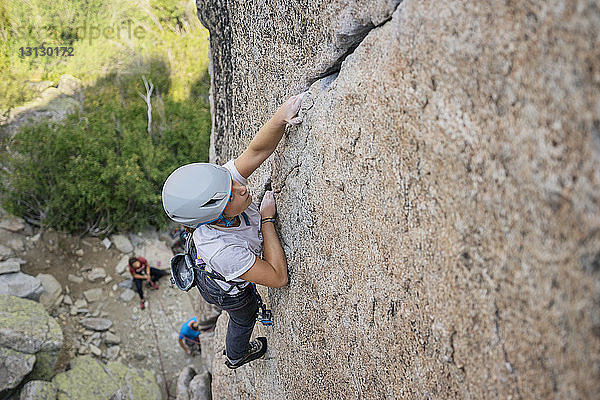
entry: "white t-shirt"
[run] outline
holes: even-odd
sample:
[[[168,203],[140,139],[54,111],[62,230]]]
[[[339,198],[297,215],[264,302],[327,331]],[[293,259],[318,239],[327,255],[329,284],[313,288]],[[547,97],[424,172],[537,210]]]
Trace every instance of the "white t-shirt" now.
[[[246,282],[242,287],[246,286],[248,282],[238,278],[252,267],[262,248],[262,238],[259,234],[261,217],[258,206],[252,202],[244,212],[247,216],[250,224],[247,224],[244,217],[240,215],[240,226],[236,227],[223,228],[212,225],[202,225],[194,231],[193,238],[198,255],[207,265],[207,270],[216,271],[228,280],[238,282]],[[234,164],[234,160],[231,160],[222,166],[229,171],[233,179],[240,184],[247,185],[247,179],[241,176]],[[230,285],[220,280],[214,280],[225,290],[229,290]],[[233,288],[229,294],[239,293],[238,288]]]

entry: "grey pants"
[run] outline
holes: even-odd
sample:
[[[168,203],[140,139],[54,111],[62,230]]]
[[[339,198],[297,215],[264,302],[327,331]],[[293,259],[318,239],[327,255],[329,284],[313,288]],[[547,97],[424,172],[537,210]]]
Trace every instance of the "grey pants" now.
[[[218,286],[214,280],[206,275],[201,273],[197,279],[197,286],[202,296],[208,303],[217,305],[227,312],[230,318],[228,325],[226,340],[226,355],[231,360],[237,360],[243,357],[248,350],[249,342],[256,320],[258,309],[258,304],[254,293],[254,289],[252,285],[245,287],[241,292],[234,295],[229,295]]]

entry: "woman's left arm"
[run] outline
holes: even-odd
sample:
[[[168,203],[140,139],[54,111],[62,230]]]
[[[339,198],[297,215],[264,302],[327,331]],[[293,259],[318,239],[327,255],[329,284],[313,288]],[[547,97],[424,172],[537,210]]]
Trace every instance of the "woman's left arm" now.
[[[248,178],[274,151],[282,137],[285,129],[286,124],[296,125],[302,122],[301,117],[296,116],[299,110],[304,96],[306,92],[291,97],[283,103],[272,117],[263,126],[252,140],[247,148],[234,162],[237,169],[243,177]]]

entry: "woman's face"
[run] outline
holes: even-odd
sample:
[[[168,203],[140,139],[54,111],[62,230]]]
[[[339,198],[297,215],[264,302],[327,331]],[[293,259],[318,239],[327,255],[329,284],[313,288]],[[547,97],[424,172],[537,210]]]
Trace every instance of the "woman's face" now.
[[[232,189],[232,193],[229,201],[227,205],[224,210],[223,215],[230,219],[240,214],[248,208],[252,201],[252,197],[246,187],[234,181],[233,182]]]
[[[132,265],[132,266],[134,269],[138,269],[141,265],[142,264],[138,261],[135,261]]]

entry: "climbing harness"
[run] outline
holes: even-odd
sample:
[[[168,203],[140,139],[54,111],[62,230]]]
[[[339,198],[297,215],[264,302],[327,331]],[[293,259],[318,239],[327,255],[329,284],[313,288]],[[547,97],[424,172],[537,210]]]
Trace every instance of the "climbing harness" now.
[[[196,286],[199,279],[209,279],[218,280],[226,283],[231,286],[228,290],[222,289],[225,294],[229,293],[235,288],[241,291],[245,287],[246,282],[242,282],[228,281],[220,274],[209,267],[198,255],[192,237],[194,235],[189,235],[186,241],[185,252],[175,255],[171,260],[171,283],[175,285],[181,290],[187,292],[193,287]],[[267,308],[258,292],[254,283],[250,282],[259,309],[256,320],[266,326],[273,326],[272,311]],[[245,221],[249,226],[249,220],[246,214],[241,213]]]

